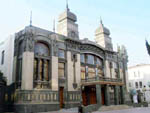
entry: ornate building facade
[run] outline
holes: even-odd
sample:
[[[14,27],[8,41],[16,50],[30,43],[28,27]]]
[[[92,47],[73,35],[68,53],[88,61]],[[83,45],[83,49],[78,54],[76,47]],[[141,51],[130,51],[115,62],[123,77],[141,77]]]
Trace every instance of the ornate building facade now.
[[[14,103],[16,111],[22,113],[28,110],[28,113],[33,112],[48,111],[57,110],[63,108],[67,108],[76,107],[82,104],[85,106],[91,105],[95,105],[99,107],[103,105],[120,104],[124,104],[125,102],[124,91],[126,90],[127,60],[127,55],[126,50],[123,46],[121,49],[119,47],[117,52],[113,51],[113,46],[111,41],[110,32],[101,22],[95,33],[95,42],[90,41],[87,39],[80,40],[79,36],[77,20],[76,15],[72,13],[68,7],[67,7],[65,11],[59,16],[57,29],[57,33],[45,30],[31,25],[26,27],[26,28],[15,34],[14,51],[14,65],[13,78],[15,85],[15,90],[12,96]]]

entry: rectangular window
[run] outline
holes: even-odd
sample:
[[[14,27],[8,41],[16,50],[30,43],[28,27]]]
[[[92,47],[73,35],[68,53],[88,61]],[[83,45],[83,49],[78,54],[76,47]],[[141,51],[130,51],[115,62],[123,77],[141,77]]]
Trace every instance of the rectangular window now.
[[[83,54],[81,54],[80,57],[81,62],[84,63],[85,63],[85,55]]]
[[[64,78],[65,76],[65,63],[59,63],[58,66],[58,72],[59,78]]]
[[[101,59],[100,58],[96,58],[96,65],[102,67],[103,63]]]
[[[137,89],[138,87],[138,82],[135,82],[135,85]]]
[[[140,79],[140,72],[138,70],[138,76]]]
[[[142,82],[140,80],[139,85],[140,83],[140,88],[142,88]]]
[[[87,63],[90,64],[94,64],[94,56],[92,55],[88,55],[87,58]]]
[[[103,76],[103,72],[101,68],[100,70],[98,67],[98,76],[101,76],[99,77]]]
[[[90,78],[94,78],[96,74],[95,69],[93,68],[88,68],[88,77]]]
[[[2,53],[1,62],[2,66],[4,64],[4,60],[5,52],[3,49]]]
[[[65,58],[65,51],[61,49],[59,49],[58,53],[58,57],[61,58]]]
[[[81,79],[85,79],[85,67],[83,66],[81,66]]]

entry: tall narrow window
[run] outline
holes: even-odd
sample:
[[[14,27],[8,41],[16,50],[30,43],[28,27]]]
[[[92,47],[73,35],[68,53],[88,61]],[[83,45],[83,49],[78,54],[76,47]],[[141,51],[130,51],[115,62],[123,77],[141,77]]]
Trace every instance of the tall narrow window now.
[[[140,88],[142,88],[142,81],[139,82]]]
[[[61,49],[59,49],[58,53],[58,57],[61,58],[65,58],[65,51]]]
[[[80,59],[82,63],[85,63],[85,55],[83,54],[81,54]]]
[[[138,87],[138,82],[135,82],[135,85],[137,89]]]
[[[85,73],[85,67],[83,66],[81,66],[81,79],[85,79],[85,75],[86,71]]]
[[[1,64],[3,65],[4,64],[4,60],[5,52],[3,49],[2,53]]]
[[[87,58],[87,63],[90,64],[94,64],[94,56],[92,55],[88,55]]]
[[[38,70],[38,64],[37,59],[34,59],[34,80],[37,80]]]
[[[88,77],[90,78],[94,78],[96,75],[95,69],[93,68],[88,68]]]

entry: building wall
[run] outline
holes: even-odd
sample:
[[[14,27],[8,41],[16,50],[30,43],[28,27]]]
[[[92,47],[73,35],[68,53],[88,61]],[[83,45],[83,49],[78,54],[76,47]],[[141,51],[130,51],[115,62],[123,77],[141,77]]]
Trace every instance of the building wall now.
[[[143,90],[145,85],[146,91],[146,99],[149,103],[150,101],[150,97],[149,99],[150,95],[150,72],[149,68],[150,70],[150,65],[148,64],[138,64],[140,65],[133,66],[128,68],[128,85],[127,85],[129,90],[135,89],[136,90],[141,90],[139,91],[144,92]],[[140,82],[142,82],[142,86],[140,86]],[[137,88],[136,84],[137,82],[138,86]]]
[[[14,35],[12,35],[10,36],[0,43],[0,69],[3,73],[6,78],[7,76],[7,85],[9,85],[13,83],[14,82],[12,74],[13,70],[13,61],[14,47]],[[1,64],[2,57],[2,53],[4,50],[4,64]]]

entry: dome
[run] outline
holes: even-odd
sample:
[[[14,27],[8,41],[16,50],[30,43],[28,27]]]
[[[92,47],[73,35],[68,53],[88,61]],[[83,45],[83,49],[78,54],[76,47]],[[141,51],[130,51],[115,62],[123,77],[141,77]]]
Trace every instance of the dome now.
[[[78,21],[77,20],[77,18],[75,14],[69,11],[71,10],[67,9],[66,10],[66,11],[61,14],[60,13],[59,19],[58,17],[59,22],[67,18],[68,19],[72,20],[74,22]]]
[[[110,35],[110,32],[108,28],[104,27],[103,23],[101,22],[100,26],[96,29],[95,34],[97,35],[102,33],[108,35]]]

